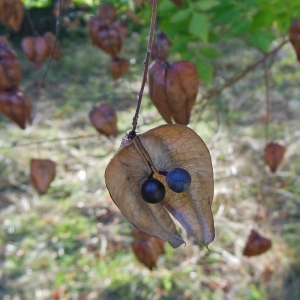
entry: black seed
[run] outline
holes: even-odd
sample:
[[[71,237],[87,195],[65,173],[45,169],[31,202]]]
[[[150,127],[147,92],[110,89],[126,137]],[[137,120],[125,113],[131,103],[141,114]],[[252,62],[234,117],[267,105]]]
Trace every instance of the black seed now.
[[[143,200],[149,203],[153,204],[158,203],[164,199],[166,191],[164,185],[158,180],[154,178],[150,178],[152,179],[148,179],[142,184],[141,189],[141,193]]]
[[[186,190],[187,190],[191,183],[191,176],[189,173],[189,172],[182,168],[175,168],[171,170],[170,170],[167,175],[166,177],[166,181],[169,188],[173,191],[177,193],[180,193]]]

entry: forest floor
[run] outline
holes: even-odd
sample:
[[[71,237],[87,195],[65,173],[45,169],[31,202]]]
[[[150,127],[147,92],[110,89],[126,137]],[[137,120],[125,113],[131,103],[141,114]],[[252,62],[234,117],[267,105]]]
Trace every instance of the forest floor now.
[[[121,56],[131,59],[130,71],[120,80],[114,83],[109,74],[109,57],[86,40],[69,40],[62,43],[64,57],[58,62],[53,62],[44,87],[38,84],[46,69],[46,64],[40,69],[35,69],[25,58],[21,51],[17,51],[22,65],[23,79],[22,84],[34,102],[33,124],[23,131],[1,114],[0,119],[0,298],[4,300],[61,299],[116,299],[129,300],[134,299],[211,300],[224,299],[261,300],[300,299],[300,121],[300,70],[290,46],[286,45],[274,58],[270,80],[269,98],[271,111],[268,134],[266,138],[266,94],[264,69],[260,66],[237,83],[209,101],[196,103],[189,126],[201,136],[211,153],[215,180],[215,194],[212,207],[215,221],[216,237],[207,250],[181,228],[180,231],[187,243],[175,250],[167,243],[165,254],[160,256],[155,270],[151,271],[137,261],[132,250],[132,226],[119,211],[110,198],[105,186],[104,177],[105,167],[119,146],[124,133],[130,130],[138,92],[140,87],[145,53],[145,40],[135,33],[126,42]],[[260,57],[260,53],[232,40],[219,47],[224,56],[211,62],[217,67],[213,85],[222,82]],[[94,106],[104,102],[111,103],[117,110],[119,134],[115,140],[98,134],[89,121],[89,112]],[[46,195],[40,196],[30,184],[29,167],[31,158],[49,158],[57,163],[57,175]],[[241,255],[251,229],[256,229],[264,236],[272,240],[272,248],[264,254],[249,258]],[[274,176],[264,164],[264,146],[271,140],[282,142],[287,148],[284,159]],[[137,131],[142,132],[164,123],[149,99],[146,89]],[[202,86],[200,96],[209,88]]]

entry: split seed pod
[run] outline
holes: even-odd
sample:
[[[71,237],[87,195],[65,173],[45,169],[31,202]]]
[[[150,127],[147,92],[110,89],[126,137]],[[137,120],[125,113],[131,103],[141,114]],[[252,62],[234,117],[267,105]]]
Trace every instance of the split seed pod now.
[[[153,43],[151,54],[152,59],[155,60],[163,61],[167,59],[168,57],[170,48],[172,44],[171,42],[165,33],[161,31],[159,31],[156,39]]]
[[[289,32],[289,40],[291,43],[295,51],[298,61],[300,61],[300,20],[295,20],[290,27]]]
[[[271,142],[272,143],[268,143],[265,148],[265,162],[270,168],[271,172],[275,173],[278,166],[281,162],[282,162],[286,148],[277,143]]]
[[[161,115],[167,123],[172,123],[172,118],[177,124],[187,125],[189,122],[191,111],[195,103],[198,91],[199,81],[196,65],[188,61],[179,61],[172,64],[162,63],[156,60],[149,66],[149,95],[152,102],[156,107]]]
[[[97,17],[101,18],[102,19],[106,19],[109,23],[110,24],[114,22],[117,16],[117,12],[116,9],[113,4],[101,4],[97,11]]]
[[[0,21],[6,26],[11,29],[15,31],[19,31],[20,29],[21,24],[23,20],[24,14],[24,6],[21,0],[1,0],[0,3]]]
[[[122,45],[122,41],[118,30],[115,29],[110,27],[106,27],[106,28],[100,30],[97,34],[97,36],[95,40],[95,44],[101,49],[108,54],[111,55],[112,58],[116,58],[118,55],[121,49]]]
[[[52,160],[48,159],[31,159],[30,164],[30,175],[31,181],[36,190],[41,194],[45,194],[47,191],[51,183],[54,179],[56,174],[56,165]]]
[[[25,129],[27,123],[31,124],[31,109],[32,103],[23,89],[19,88],[6,92],[0,92],[0,111],[16,123],[23,129]]]
[[[136,239],[136,240],[133,245],[133,251],[138,260],[145,265],[151,270],[156,266],[156,263],[159,255],[163,254],[165,251],[165,242],[161,239],[157,237],[145,233],[138,229],[135,229],[133,233],[133,234]]]
[[[250,256],[254,256],[259,255],[264,253],[270,249],[272,245],[271,240],[268,239],[262,236],[255,230],[251,230],[251,232],[249,236],[245,247],[243,251],[243,255],[250,257]]]
[[[14,89],[20,84],[22,77],[20,64],[15,53],[10,47],[6,37],[2,36],[0,38],[0,91],[4,91]]]
[[[103,103],[97,107],[95,107],[91,110],[89,114],[90,120],[92,124],[96,129],[99,133],[103,134],[108,137],[112,136],[116,137],[118,133],[117,123],[117,119],[116,115],[115,110],[111,105],[107,103]]]
[[[124,137],[120,148],[108,165],[105,172],[106,185],[112,199],[128,220],[141,230],[147,233],[161,238],[168,241],[175,249],[185,242],[177,231],[176,226],[169,213],[173,215],[191,235],[207,246],[214,238],[214,225],[211,207],[213,196],[213,173],[210,155],[205,143],[192,129],[181,125],[163,125],[133,137],[128,134]],[[191,183],[188,189],[181,193],[175,193],[168,188],[165,178],[159,171],[167,171],[175,168],[183,168],[191,174]],[[141,186],[151,173],[155,178],[164,184],[166,191],[165,198],[157,204],[149,204],[142,199]]]
[[[110,66],[110,72],[112,76],[113,79],[116,80],[123,76],[128,70],[130,65],[129,60],[128,60],[124,58],[116,58],[112,60]]]

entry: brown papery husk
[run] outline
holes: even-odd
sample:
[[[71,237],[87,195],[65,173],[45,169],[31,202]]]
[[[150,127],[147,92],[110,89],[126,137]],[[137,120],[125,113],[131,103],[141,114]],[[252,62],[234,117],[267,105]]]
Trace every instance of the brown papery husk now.
[[[173,215],[191,235],[207,246],[214,238],[214,226],[211,208],[213,196],[213,174],[210,154],[204,142],[193,130],[185,126],[167,124],[152,129],[131,140],[125,135],[119,150],[112,159],[106,169],[105,174],[106,185],[112,199],[126,218],[142,231],[168,241],[174,248],[179,247],[184,242],[177,230],[176,226],[169,213]],[[183,168],[189,172],[192,178],[191,184],[187,190],[181,193],[175,193],[168,188],[164,177],[158,171],[168,171],[174,168]],[[150,204],[144,201],[141,195],[141,185],[153,172],[153,177],[162,182],[166,190],[165,198],[157,204]],[[151,164],[156,167],[155,173],[142,153],[137,139],[142,143],[144,150],[152,160]]]
[[[101,49],[112,57],[113,59],[117,57],[121,49],[122,45],[122,41],[119,33],[118,30],[108,27],[104,29],[102,29],[97,33],[97,37],[95,40],[95,44]]]
[[[92,17],[88,20],[87,25],[87,29],[88,33],[92,40],[92,43],[96,45],[96,41],[98,33],[100,30],[106,28],[108,25],[107,21],[104,19],[103,19],[96,17]]]
[[[187,125],[189,122],[191,111],[195,103],[199,86],[199,80],[196,66],[192,63],[187,61],[181,61],[170,64],[156,60],[149,66],[149,95],[151,100],[167,123],[172,123],[171,117],[177,124]]]
[[[289,29],[289,40],[291,43],[295,51],[298,61],[300,61],[300,20],[295,20],[291,25]]]
[[[123,76],[128,70],[130,65],[130,61],[124,58],[116,58],[112,60],[110,66],[110,72],[112,76],[113,79],[116,80]]]
[[[283,160],[286,149],[285,147],[279,144],[274,142],[269,142],[265,147],[264,153],[265,157],[265,162],[270,168],[271,172],[275,173],[277,169],[277,168],[282,161]]]
[[[31,124],[31,113],[32,101],[28,97],[26,92],[20,88],[7,92],[0,92],[0,111],[17,124],[23,129],[25,129],[27,124]]]
[[[57,39],[56,46],[54,52],[53,51],[53,49],[55,44],[55,40],[56,38],[54,34],[50,32],[46,32],[43,37],[46,41],[48,45],[48,49],[47,56],[51,56],[53,52],[53,59],[58,60],[62,58],[62,52],[61,54],[60,44],[58,40]]]
[[[250,257],[251,256],[255,256],[260,255],[264,253],[270,249],[272,245],[271,240],[268,239],[262,236],[255,230],[251,230],[251,232],[248,238],[247,242],[243,251],[243,255]]]
[[[89,116],[90,120],[92,124],[96,129],[99,133],[103,134],[108,137],[116,137],[118,134],[117,122],[117,118],[115,110],[113,106],[107,103],[103,103],[97,107],[95,107],[90,111]]]
[[[30,178],[33,185],[37,191],[41,194],[45,194],[48,190],[49,187],[51,183],[54,179],[56,174],[56,163],[49,159],[31,159],[30,164]]]
[[[101,4],[97,11],[97,17],[101,18],[102,19],[106,19],[110,25],[111,24],[115,21],[115,20],[117,16],[117,11],[113,4]]]

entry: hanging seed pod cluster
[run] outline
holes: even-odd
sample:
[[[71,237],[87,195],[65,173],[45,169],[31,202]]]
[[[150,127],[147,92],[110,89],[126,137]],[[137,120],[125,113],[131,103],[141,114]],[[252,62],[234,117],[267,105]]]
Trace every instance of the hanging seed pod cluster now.
[[[31,123],[31,108],[32,104],[27,95],[25,91],[21,88],[19,86],[22,78],[21,69],[18,59],[15,52],[11,48],[5,36],[0,36],[0,111],[17,124],[23,129],[25,129],[27,123]]]
[[[36,68],[40,68],[45,60],[53,54],[53,59],[58,60],[62,57],[62,53],[61,53],[59,41],[55,44],[55,36],[50,32],[46,32],[43,36],[39,36],[35,37],[32,36],[23,38],[22,43],[22,48],[28,60],[33,63]],[[55,50],[54,47],[55,46]]]
[[[1,0],[0,3],[0,20],[4,25],[10,29],[15,31],[19,31],[20,29],[21,24],[23,20],[24,14],[24,6],[21,0]]]
[[[187,125],[189,122],[192,109],[195,103],[198,92],[199,80],[196,66],[192,63],[188,61],[180,61],[170,64],[167,62],[161,62],[156,60],[149,66],[149,95],[152,102],[156,107],[163,118],[166,122],[171,124],[173,121],[178,124]]]
[[[92,40],[92,43],[98,47],[106,53],[111,56],[111,62],[110,71],[112,76],[114,80],[118,79],[126,73],[130,65],[128,60],[124,58],[119,58],[119,54],[121,50],[124,40],[128,34],[128,31],[123,21],[121,20],[116,20],[117,16],[117,12],[115,7],[111,4],[101,4],[97,11],[97,16],[90,18],[88,22],[87,27],[88,33]]]

